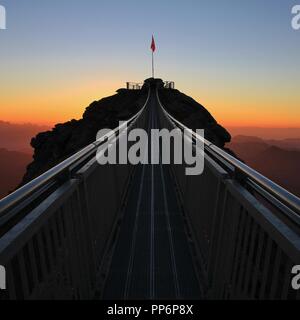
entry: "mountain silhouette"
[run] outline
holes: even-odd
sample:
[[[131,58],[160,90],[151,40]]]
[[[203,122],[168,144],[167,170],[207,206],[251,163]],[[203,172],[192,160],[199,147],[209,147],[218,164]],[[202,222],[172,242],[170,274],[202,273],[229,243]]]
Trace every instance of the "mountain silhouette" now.
[[[217,123],[217,122],[213,117],[208,111],[207,109],[190,97],[182,93],[178,90],[167,90],[163,89],[159,91],[160,99],[163,105],[171,115],[188,127],[194,130],[199,129],[205,129],[205,138],[216,145],[220,147],[224,147],[225,143],[230,142],[231,136],[227,130]]]
[[[0,198],[5,197],[9,192],[13,191],[16,187],[21,182],[25,172],[26,172],[26,167],[31,160],[32,160],[32,156],[29,154],[16,151],[10,151],[4,148],[0,148],[0,175],[1,179],[0,188]]]
[[[48,130],[51,128],[45,125],[25,124],[17,124],[4,121],[0,121],[0,147],[8,150],[15,151],[20,151],[32,155],[33,151],[32,147],[30,146],[30,142],[33,136],[37,134],[42,131]]]
[[[88,106],[80,120],[72,120],[63,124],[58,124],[50,131],[40,133],[31,141],[31,145],[34,149],[33,162],[28,166],[27,171],[23,179],[23,184],[36,177],[68,157],[95,140],[97,133],[100,129],[107,128],[113,129],[117,127],[120,121],[128,120],[132,116],[138,112],[145,103],[148,93],[147,87],[145,84],[141,90],[135,90],[119,89],[115,95],[95,101]],[[177,90],[161,89],[159,92],[162,102],[166,108],[172,115],[185,124],[193,128],[205,129],[205,134],[212,142],[221,147],[231,140],[230,134],[223,128],[216,121],[204,107],[191,98],[181,93]]]
[[[300,170],[300,149],[297,150],[298,144],[298,139],[272,140],[264,140],[257,137],[238,136],[233,138],[231,142],[228,146],[236,155],[245,161],[248,165],[296,195],[300,197],[300,181],[297,174]],[[273,145],[274,142],[277,145]]]
[[[234,137],[241,135],[246,136],[252,136],[259,137],[266,140],[270,140],[275,139],[275,140],[290,139],[299,139],[300,135],[300,127],[277,127],[271,128],[273,127],[255,127],[239,126],[241,127],[235,126],[227,126],[227,129],[231,134]]]

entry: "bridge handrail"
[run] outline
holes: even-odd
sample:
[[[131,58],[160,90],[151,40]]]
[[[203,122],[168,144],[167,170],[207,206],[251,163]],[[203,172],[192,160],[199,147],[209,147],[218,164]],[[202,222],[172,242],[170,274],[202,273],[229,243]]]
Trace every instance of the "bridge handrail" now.
[[[0,201],[0,218],[10,209],[32,194],[38,191],[48,183],[50,183],[57,179],[62,173],[66,172],[73,166],[80,161],[85,159],[88,155],[97,150],[98,147],[108,139],[109,140],[116,136],[118,132],[121,133],[124,128],[128,127],[134,123],[139,117],[142,113],[146,106],[150,96],[150,89],[145,103],[139,112],[116,128],[109,134],[105,134],[73,155],[58,164],[44,173],[39,176],[18,189],[1,200]]]
[[[240,174],[244,175],[249,181],[249,186],[254,187],[256,183],[264,192],[268,192],[270,195],[274,197],[290,209],[285,211],[291,219],[299,225],[300,225],[300,198],[299,198],[285,189],[242,162],[229,154],[206,139],[202,137],[176,119],[166,111],[161,102],[157,90],[157,96],[159,104],[162,109],[164,113],[174,124],[174,125],[182,130],[186,130],[195,139],[199,139],[204,142],[205,148],[212,156],[217,156],[218,159],[226,165],[226,162],[234,168]],[[264,194],[256,187],[256,191],[266,198]],[[284,209],[281,206],[280,210]]]

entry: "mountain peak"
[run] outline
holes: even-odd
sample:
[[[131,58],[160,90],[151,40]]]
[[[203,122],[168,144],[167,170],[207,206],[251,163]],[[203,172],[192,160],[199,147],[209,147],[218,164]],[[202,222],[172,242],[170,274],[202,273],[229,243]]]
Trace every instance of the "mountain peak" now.
[[[144,104],[147,98],[149,86],[159,88],[159,95],[162,102],[169,113],[189,127],[193,129],[205,129],[206,138],[218,146],[223,147],[226,142],[230,141],[230,135],[224,128],[220,126],[207,110],[190,97],[187,96],[177,90],[164,89],[162,80],[150,78],[145,80],[144,85],[141,90],[137,90],[119,89],[115,95],[103,98],[101,100],[92,102],[86,109],[81,120],[72,120],[62,124],[58,124],[50,131],[42,132],[32,139],[31,144],[34,149],[34,160],[29,166],[22,182],[25,183],[44,172],[95,140],[98,130],[105,128],[114,129],[119,125],[119,121],[123,121],[128,119],[138,112]]]

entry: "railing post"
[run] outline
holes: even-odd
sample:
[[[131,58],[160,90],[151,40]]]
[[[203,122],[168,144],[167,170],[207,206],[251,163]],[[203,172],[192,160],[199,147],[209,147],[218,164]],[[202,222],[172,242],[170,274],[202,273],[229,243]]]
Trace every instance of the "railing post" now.
[[[222,203],[221,207],[217,206],[213,226],[213,236],[210,251],[209,266],[208,271],[211,276],[210,279],[210,284],[211,290],[209,294],[211,299],[226,299],[230,292],[230,279],[232,272],[232,263],[234,251],[236,234],[238,223],[239,206],[238,202],[231,200],[224,184],[220,182],[219,186],[219,196],[218,201]],[[224,190],[220,190],[221,187]]]

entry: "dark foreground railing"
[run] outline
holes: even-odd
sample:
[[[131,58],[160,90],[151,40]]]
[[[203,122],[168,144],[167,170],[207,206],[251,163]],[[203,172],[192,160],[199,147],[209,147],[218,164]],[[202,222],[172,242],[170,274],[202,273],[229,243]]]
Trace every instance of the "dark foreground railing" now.
[[[104,260],[105,250],[108,246],[114,230],[129,181],[133,167],[129,165],[98,165],[95,155],[97,150],[104,153],[107,148],[108,142],[118,148],[125,133],[126,126],[129,130],[135,127],[144,127],[146,122],[144,110],[146,103],[142,110],[129,120],[114,130],[114,134],[104,136],[7,197],[0,202],[0,231],[5,230],[0,238],[0,265],[5,267],[7,279],[6,290],[0,290],[0,299],[89,299],[95,297],[97,290],[96,284],[101,284],[101,276],[99,271]],[[150,95],[149,91],[147,102]]]
[[[205,276],[208,298],[219,299],[293,299],[300,298],[300,290],[293,289],[291,284],[293,275],[292,270],[293,266],[300,265],[300,199],[290,193],[203,138],[198,136],[170,115],[164,108],[159,101],[161,126],[171,129],[178,128],[190,131],[190,139],[200,139],[204,142],[205,150],[205,169],[202,175],[196,176],[185,176],[184,166],[172,165],[172,171],[177,182],[178,192],[197,247],[199,263]]]

